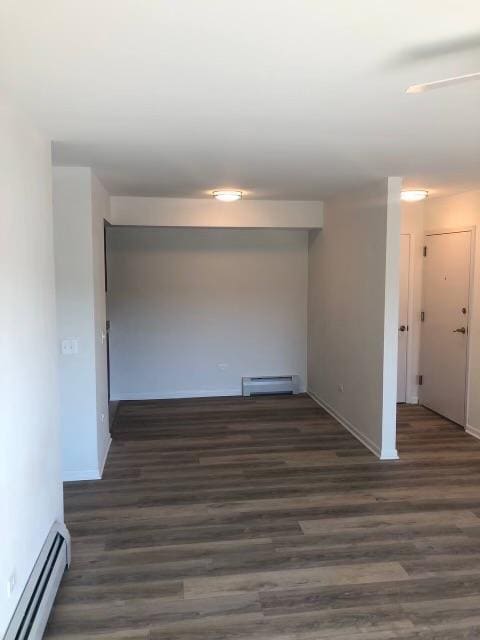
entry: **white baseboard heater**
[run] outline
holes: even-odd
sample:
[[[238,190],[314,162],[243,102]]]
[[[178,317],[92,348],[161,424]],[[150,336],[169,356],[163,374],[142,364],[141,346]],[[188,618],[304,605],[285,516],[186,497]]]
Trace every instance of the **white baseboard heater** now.
[[[7,630],[4,640],[40,640],[43,636],[50,612],[59,586],[65,570],[70,564],[70,536],[64,524],[55,522],[50,531],[35,564]]]
[[[242,377],[242,396],[275,394],[299,394],[299,376],[295,375],[290,375],[286,376],[273,376],[251,377]]]

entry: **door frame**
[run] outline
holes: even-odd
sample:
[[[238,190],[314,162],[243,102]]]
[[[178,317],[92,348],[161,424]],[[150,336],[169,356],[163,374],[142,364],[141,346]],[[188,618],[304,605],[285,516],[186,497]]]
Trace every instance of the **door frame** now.
[[[104,234],[103,238],[104,260],[104,282],[105,304],[105,317],[106,321],[105,332],[106,339],[105,340],[107,372],[107,401],[109,409],[109,427],[111,432],[110,408],[111,398],[111,391],[110,374],[111,374],[110,359],[111,354],[110,347],[110,321],[108,315],[108,275],[107,252],[107,229],[113,226],[109,221],[104,218],[103,221],[103,232]]]
[[[444,235],[458,233],[471,232],[470,253],[469,278],[468,289],[468,326],[466,352],[466,377],[464,407],[465,411],[465,424],[461,425],[468,433],[469,429],[468,421],[470,398],[470,380],[471,358],[470,338],[471,332],[471,315],[473,310],[474,298],[474,283],[477,225],[470,226],[450,227],[427,229],[424,232],[424,238],[425,244],[427,236],[438,235]],[[425,291],[424,278],[422,278],[422,307],[423,309]],[[421,352],[422,346],[420,341],[420,357]],[[420,369],[422,365],[420,358]],[[421,395],[419,389],[419,400]]]
[[[407,323],[406,352],[406,371],[405,390],[406,404],[416,403],[419,399],[414,397],[409,383],[411,374],[412,360],[412,336],[414,312],[414,299],[413,290],[415,282],[414,277],[415,240],[414,233],[408,232],[406,233],[400,233],[400,236],[407,236],[409,240],[409,252],[408,275],[407,314]]]

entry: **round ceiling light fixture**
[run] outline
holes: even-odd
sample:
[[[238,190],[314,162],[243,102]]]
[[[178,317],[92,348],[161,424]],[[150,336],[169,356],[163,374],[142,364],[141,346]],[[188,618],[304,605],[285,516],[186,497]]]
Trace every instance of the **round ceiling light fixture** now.
[[[401,193],[401,200],[407,202],[418,202],[423,200],[428,197],[428,191],[424,189],[418,189],[414,190],[403,190]]]
[[[213,197],[218,200],[224,202],[233,202],[242,199],[243,192],[239,190],[229,190],[223,189],[221,190],[214,190],[212,193]]]

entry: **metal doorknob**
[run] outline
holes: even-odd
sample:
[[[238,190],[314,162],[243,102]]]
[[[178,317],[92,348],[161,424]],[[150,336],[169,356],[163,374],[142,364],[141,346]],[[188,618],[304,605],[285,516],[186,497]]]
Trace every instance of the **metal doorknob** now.
[[[401,325],[399,328],[399,331],[404,332],[406,331],[406,327],[405,325]]]
[[[467,333],[466,332],[466,328],[465,327],[461,327],[461,328],[456,329],[453,331],[454,333],[457,332],[463,334]]]

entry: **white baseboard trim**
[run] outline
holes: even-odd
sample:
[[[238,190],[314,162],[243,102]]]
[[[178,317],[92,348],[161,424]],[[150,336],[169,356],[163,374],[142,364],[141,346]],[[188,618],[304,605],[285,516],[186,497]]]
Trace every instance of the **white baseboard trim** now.
[[[102,477],[104,468],[108,455],[112,440],[109,434],[106,443],[104,454],[100,470],[97,468],[93,469],[67,470],[63,472],[62,482],[69,482],[93,480],[100,480]]]
[[[381,460],[394,460],[399,458],[396,450],[392,451],[381,451],[377,444],[372,441],[369,437],[364,434],[352,423],[338,412],[326,402],[319,397],[315,392],[310,389],[306,393],[320,406],[355,437],[377,457]]]
[[[233,396],[242,396],[241,387],[237,388],[217,389],[212,389],[169,391],[131,392],[120,392],[111,397],[111,401],[134,400],[155,400],[170,399],[191,398]]]
[[[478,427],[471,426],[467,424],[465,428],[465,432],[475,438],[480,439],[480,428]]]
[[[380,449],[370,438],[359,431],[357,427],[347,419],[340,414],[332,407],[311,390],[306,391],[309,396],[338,422],[361,442],[366,447],[379,458],[381,457],[381,453]]]
[[[382,449],[381,455],[380,456],[380,460],[384,461],[391,460],[399,460],[399,457],[397,449]]]
[[[98,469],[86,469],[84,470],[65,470],[63,473],[63,482],[69,482],[89,480],[97,480],[101,479]]]
[[[102,478],[104,469],[107,459],[110,448],[112,441],[110,434],[108,434],[108,438],[106,442],[106,444],[104,448],[104,454],[100,469],[100,478]]]

